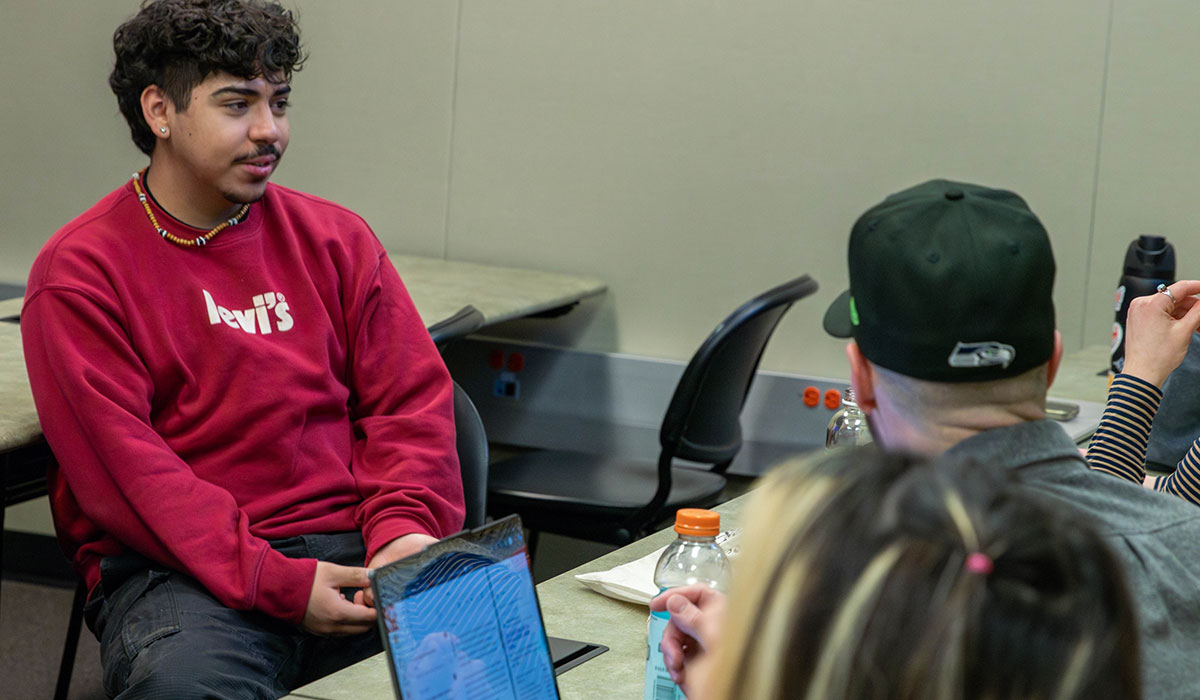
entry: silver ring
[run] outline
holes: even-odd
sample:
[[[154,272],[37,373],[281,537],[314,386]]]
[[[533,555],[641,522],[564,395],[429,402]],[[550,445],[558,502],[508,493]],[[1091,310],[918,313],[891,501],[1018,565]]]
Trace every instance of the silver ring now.
[[[1172,301],[1173,305],[1177,303],[1176,299],[1171,291],[1166,284],[1160,283],[1157,287],[1156,291],[1163,294],[1167,295]]]

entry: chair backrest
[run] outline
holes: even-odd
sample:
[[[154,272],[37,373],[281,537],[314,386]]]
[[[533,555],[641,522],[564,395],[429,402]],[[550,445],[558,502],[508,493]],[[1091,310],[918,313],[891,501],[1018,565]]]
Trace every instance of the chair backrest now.
[[[693,461],[713,464],[728,463],[741,448],[742,438],[739,416],[764,350],[780,319],[794,302],[815,292],[819,286],[810,276],[804,275],[766,291],[739,307],[716,328],[698,349],[685,369],[666,412],[660,433],[660,443],[665,454]]]
[[[453,382],[454,398],[454,415],[456,434],[456,447],[459,460],[466,510],[464,526],[470,528],[484,524],[486,512],[487,476],[489,458],[487,438],[483,424],[475,406],[467,394],[457,382]],[[480,328],[486,319],[473,305],[467,305],[451,316],[430,326],[428,330],[434,342],[440,349],[450,342],[459,339]]]
[[[454,414],[456,433],[456,445],[463,485],[466,508],[465,527],[475,527],[484,524],[486,513],[487,475],[489,458],[487,438],[483,424],[475,406],[464,390],[455,381],[454,386]]]
[[[450,341],[463,337],[479,329],[485,321],[484,315],[472,305],[466,305],[451,316],[428,327],[429,332],[436,345],[440,348]]]

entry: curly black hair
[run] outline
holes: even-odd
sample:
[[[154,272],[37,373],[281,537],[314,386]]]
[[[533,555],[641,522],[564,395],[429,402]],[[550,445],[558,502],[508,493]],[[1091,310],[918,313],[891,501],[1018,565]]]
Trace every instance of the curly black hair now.
[[[114,32],[115,63],[109,82],[136,146],[148,156],[154,148],[155,138],[142,113],[141,94],[150,85],[159,85],[178,110],[187,110],[192,89],[213,73],[222,72],[247,79],[265,75],[290,80],[292,72],[300,70],[305,57],[300,41],[298,24],[292,14],[278,3],[259,0],[146,0],[137,14]]]

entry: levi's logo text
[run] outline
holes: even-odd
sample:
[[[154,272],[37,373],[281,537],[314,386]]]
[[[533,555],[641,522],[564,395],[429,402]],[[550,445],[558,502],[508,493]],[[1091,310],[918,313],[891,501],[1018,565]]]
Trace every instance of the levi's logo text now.
[[[267,335],[275,331],[286,332],[295,325],[283,293],[271,292],[255,295],[251,300],[251,307],[246,309],[230,309],[216,303],[212,295],[206,290],[202,290],[210,324],[215,325],[223,323],[231,328],[240,329],[246,333]]]

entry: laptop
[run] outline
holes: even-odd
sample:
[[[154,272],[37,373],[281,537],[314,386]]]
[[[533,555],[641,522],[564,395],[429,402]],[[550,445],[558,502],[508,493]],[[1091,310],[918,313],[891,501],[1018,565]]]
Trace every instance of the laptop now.
[[[546,637],[519,518],[513,515],[442,540],[409,557],[370,572],[381,634],[397,699],[410,700],[468,698],[505,698],[536,700],[559,700],[555,675],[607,650],[602,646]]]

